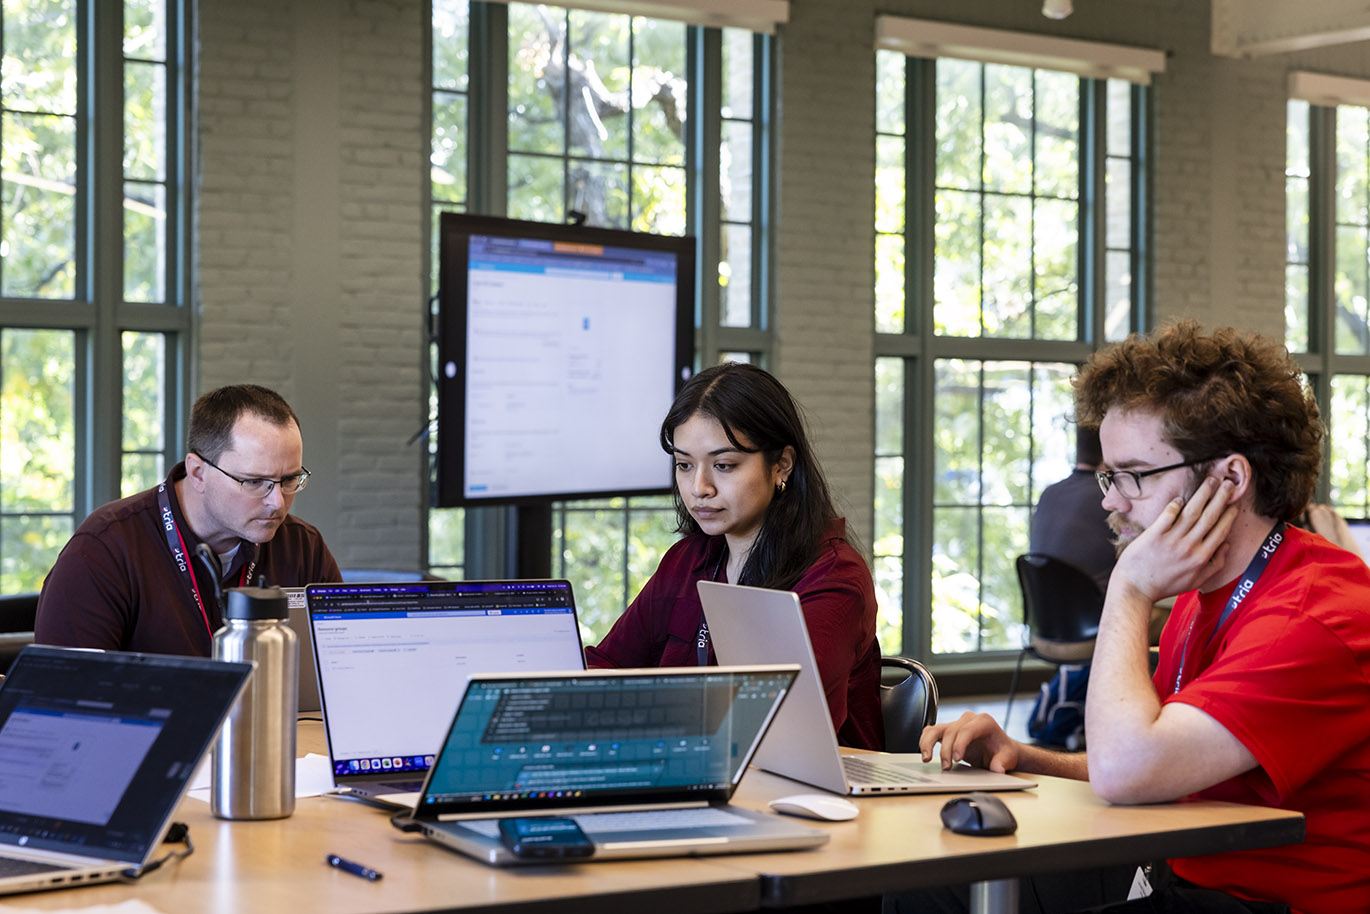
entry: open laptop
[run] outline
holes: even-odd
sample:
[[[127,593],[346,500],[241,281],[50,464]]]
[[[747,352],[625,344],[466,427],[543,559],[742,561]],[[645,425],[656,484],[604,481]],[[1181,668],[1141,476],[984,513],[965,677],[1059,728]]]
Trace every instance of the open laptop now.
[[[314,661],[312,632],[310,628],[306,596],[304,586],[283,588],[287,596],[289,614],[288,625],[296,634],[299,647],[298,680],[298,709],[299,713],[317,712],[321,709],[315,660]]]
[[[716,854],[811,847],[828,840],[826,832],[728,804],[752,754],[799,671],[794,663],[761,666],[645,669],[478,676],[472,679],[412,815],[427,838],[493,865],[529,862],[508,852],[498,836],[498,820],[505,817],[556,816],[573,818],[595,844],[592,860],[655,856]]]
[[[191,778],[250,675],[253,665],[195,658],[29,646],[19,654],[0,689],[0,894],[113,881],[125,875],[136,876],[154,857]]]
[[[753,762],[765,770],[844,795],[896,794],[1012,790],[1036,786],[1032,780],[963,765],[942,772],[939,761],[924,763],[918,754],[868,753],[843,754],[839,748],[798,596],[790,592],[703,581],[697,586],[719,663],[755,663],[798,662],[802,668],[789,701],[782,708]]]
[[[385,805],[412,807],[425,774],[449,726],[469,676],[479,673],[527,670],[580,670],[585,666],[571,585],[566,580],[514,580],[312,584],[306,590],[318,685],[335,788],[349,795]]]

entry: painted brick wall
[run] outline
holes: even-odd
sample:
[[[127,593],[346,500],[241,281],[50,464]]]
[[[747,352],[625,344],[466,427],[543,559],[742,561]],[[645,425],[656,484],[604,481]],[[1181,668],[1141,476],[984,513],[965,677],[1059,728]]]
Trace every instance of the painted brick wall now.
[[[780,45],[781,72],[780,159],[774,368],[804,408],[816,447],[841,510],[864,542],[870,542],[873,429],[873,335],[874,87],[873,21],[863,4],[796,3]]]
[[[343,568],[418,568],[422,560],[422,451],[405,442],[426,423],[425,280],[422,274],[426,217],[424,40],[426,5],[418,0],[294,0],[287,2],[202,2],[199,24],[198,141],[200,145],[199,227],[200,389],[247,380],[277,387],[301,416],[306,464],[316,473],[294,512],[319,526]]]
[[[196,189],[196,305],[200,311],[198,393],[225,384],[251,381],[278,389],[288,399],[292,398],[291,340],[275,330],[289,323],[293,241],[291,234],[293,159],[292,81],[294,69],[292,31],[282,27],[280,5],[269,0],[246,0],[240,3],[204,3],[199,9],[198,97],[198,185]]]

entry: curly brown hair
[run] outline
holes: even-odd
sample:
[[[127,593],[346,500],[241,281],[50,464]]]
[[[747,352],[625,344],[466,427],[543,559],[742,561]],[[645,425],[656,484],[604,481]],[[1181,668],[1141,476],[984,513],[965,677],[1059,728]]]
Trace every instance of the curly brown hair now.
[[[1084,426],[1097,427],[1111,408],[1159,412],[1168,442],[1190,461],[1208,454],[1242,453],[1254,470],[1255,509],[1263,515],[1287,521],[1298,517],[1312,497],[1319,472],[1324,431],[1317,403],[1300,370],[1283,345],[1262,335],[1224,328],[1205,335],[1196,321],[1187,320],[1162,328],[1149,337],[1135,336],[1096,353],[1073,377],[1077,421]]]

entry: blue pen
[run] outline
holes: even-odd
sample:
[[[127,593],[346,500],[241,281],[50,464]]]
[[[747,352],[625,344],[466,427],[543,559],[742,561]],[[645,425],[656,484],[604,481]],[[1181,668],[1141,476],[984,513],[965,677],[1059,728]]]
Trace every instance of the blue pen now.
[[[325,859],[329,865],[343,870],[357,876],[373,881],[381,879],[382,874],[361,864],[346,859],[334,854],[327,854]]]

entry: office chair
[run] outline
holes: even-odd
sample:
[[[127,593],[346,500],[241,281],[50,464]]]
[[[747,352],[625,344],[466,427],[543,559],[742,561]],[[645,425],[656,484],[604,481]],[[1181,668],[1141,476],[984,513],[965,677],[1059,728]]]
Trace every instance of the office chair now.
[[[904,753],[917,752],[923,726],[936,724],[938,700],[937,686],[932,676],[922,664],[915,660],[900,656],[881,657],[881,674],[880,695],[886,751]]]
[[[1011,682],[1004,724],[1006,728],[1015,697],[1024,658],[1029,655],[1056,665],[1088,662],[1092,657],[1105,595],[1091,576],[1067,562],[1044,554],[1028,553],[1017,557],[1016,567],[1022,594],[1024,618],[1030,641],[1020,652]]]
[[[34,592],[0,596],[0,674],[4,674],[25,645],[33,642],[36,613],[39,594]]]

